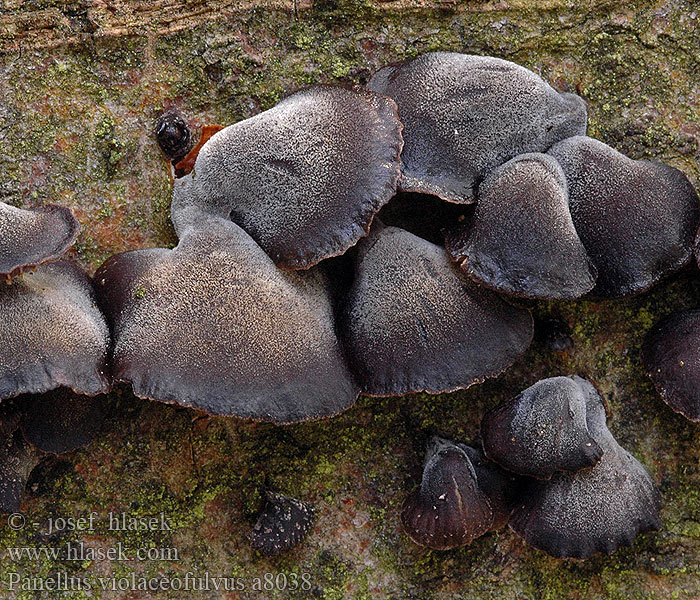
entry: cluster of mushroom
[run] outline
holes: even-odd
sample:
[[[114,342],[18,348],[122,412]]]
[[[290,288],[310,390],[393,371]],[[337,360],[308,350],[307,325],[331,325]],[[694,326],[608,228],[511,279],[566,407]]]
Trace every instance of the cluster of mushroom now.
[[[0,492],[0,512],[17,511],[30,472],[45,453],[59,454],[86,445],[100,428],[104,408],[99,399],[88,398],[108,391],[110,386],[105,370],[110,339],[108,326],[97,304],[91,280],[79,266],[61,257],[76,238],[80,226],[69,209],[53,206],[27,211],[0,202],[0,373]]]
[[[62,261],[11,281],[0,300],[10,305],[10,321],[44,336],[33,350],[35,371],[18,378],[21,347],[34,339],[27,330],[0,331],[0,343],[12,351],[0,357],[0,398],[65,386],[87,395],[106,391],[107,347],[112,381],[129,383],[137,396],[196,408],[212,414],[283,423],[333,416],[351,406],[360,393],[379,396],[460,390],[501,373],[524,353],[533,337],[533,320],[527,309],[504,300],[497,292],[532,298],[574,298],[589,292],[609,297],[641,291],[689,260],[699,216],[696,193],[681,172],[661,164],[630,160],[604,144],[586,137],[586,104],[575,95],[557,92],[533,72],[502,59],[436,52],[378,71],[362,92],[319,85],[294,94],[267,111],[228,127],[208,127],[194,150],[187,122],[172,113],[159,121],[156,136],[176,166],[171,214],[179,245],[127,252],[109,258],[95,274],[96,300],[89,280],[75,265]],[[419,227],[413,232],[393,224],[390,210],[379,213],[399,191],[428,194],[455,205],[477,204],[468,220],[446,219],[446,250]],[[300,502],[270,493],[251,540],[262,551],[277,552],[295,545],[309,528],[313,512]],[[37,234],[26,214],[7,209],[5,232],[30,231],[26,241],[0,236],[0,264],[10,276],[25,266],[12,255],[18,247],[28,254],[50,236]],[[480,496],[474,477],[496,481],[495,470],[478,452],[452,445],[447,453],[452,464],[471,456],[472,467],[461,465],[460,477]],[[592,473],[615,471],[619,451],[594,409],[588,428],[604,455]],[[491,497],[483,521],[504,522],[507,504]],[[68,229],[61,244],[27,265],[59,256],[76,235]],[[446,452],[438,443],[431,464]],[[413,195],[408,202],[425,202],[425,196]]]
[[[225,128],[207,127],[193,151],[188,126],[178,115],[167,115],[158,123],[158,140],[177,168],[171,214],[179,242],[176,248],[129,252],[110,258],[96,274],[99,296],[113,328],[114,379],[130,383],[138,396],[195,407],[210,413],[283,423],[331,416],[351,407],[359,393],[381,396],[423,391],[435,393],[464,388],[500,373],[525,352],[533,336],[530,311],[507,302],[491,290],[531,298],[574,298],[586,294],[614,296],[640,292],[689,260],[699,217],[696,192],[682,173],[666,165],[629,159],[602,143],[586,136],[586,107],[581,97],[557,92],[532,71],[500,59],[451,53],[432,53],[378,71],[363,92],[319,86],[296,93],[266,112]],[[429,194],[456,205],[477,203],[472,219],[446,221],[446,248],[392,223],[390,211],[374,217],[399,192]]]
[[[482,422],[482,450],[438,438],[431,440],[426,457],[422,483],[404,502],[402,521],[407,534],[419,544],[436,549],[448,549],[468,544],[476,537],[509,524],[510,528],[532,545],[558,558],[585,558],[597,552],[612,552],[622,545],[631,545],[639,532],[660,528],[660,496],[653,481],[643,466],[617,443],[607,427],[604,401],[591,383],[578,376],[542,379],[510,401],[486,414]]]
[[[209,413],[285,423],[333,415],[351,406],[358,394],[397,395],[418,391],[441,392],[464,388],[502,372],[524,352],[532,338],[532,318],[526,309],[512,305],[478,283],[512,294],[533,297],[576,297],[592,289],[605,296],[640,291],[687,260],[698,218],[696,193],[681,173],[664,165],[630,160],[585,135],[586,113],[583,99],[556,92],[532,71],[501,59],[435,52],[377,72],[364,92],[319,86],[296,93],[266,112],[220,130],[183,158],[191,137],[179,116],[161,120],[158,131],[163,148],[178,164],[171,217],[180,241],[177,248],[144,250],[113,256],[96,274],[100,297],[114,328],[114,378],[131,383],[137,396],[204,409]],[[374,216],[398,191],[430,193],[454,203],[477,202],[473,220],[451,224],[446,246],[462,270],[452,265],[444,248]],[[344,255],[340,269],[328,258]],[[625,227],[616,215],[632,215]]]
[[[435,194],[452,203],[477,203],[473,218],[449,230],[446,243],[449,254],[471,278],[484,285],[508,294],[530,298],[576,298],[591,291],[595,296],[610,297],[640,292],[690,260],[700,215],[697,193],[682,172],[660,163],[631,160],[600,141],[586,137],[586,109],[584,101],[574,94],[557,93],[535,74],[515,64],[493,58],[434,52],[378,72],[368,84],[371,89],[389,95],[397,102],[404,131],[402,176],[399,185],[403,190]]]

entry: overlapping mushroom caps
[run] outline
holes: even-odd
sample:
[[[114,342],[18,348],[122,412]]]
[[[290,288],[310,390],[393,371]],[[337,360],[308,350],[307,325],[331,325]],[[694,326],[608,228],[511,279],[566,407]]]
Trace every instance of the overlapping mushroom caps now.
[[[691,260],[693,244],[700,222],[700,206],[697,193],[685,175],[677,169],[661,163],[644,160],[634,161],[598,140],[583,136],[576,136],[556,144],[549,152],[560,164],[566,176],[569,192],[569,204],[574,225],[599,274],[593,294],[607,297],[628,295],[646,290],[665,275],[680,268]]]
[[[402,173],[399,185],[402,190],[434,194],[450,202],[469,203],[474,201],[478,182],[494,168],[519,154],[544,151],[557,142],[571,136],[585,134],[586,124],[586,107],[582,99],[572,94],[559,94],[536,74],[521,66],[498,58],[436,51],[399,64],[385,67],[371,78],[367,88],[395,99],[399,108],[399,117],[404,126],[404,148],[402,154]]]
[[[20,209],[0,202],[0,277],[5,276],[10,277],[19,273],[23,270],[32,268],[59,258],[74,243],[79,231],[79,224],[69,208],[51,205],[31,210]]]
[[[77,234],[77,222],[69,210],[52,207],[48,211],[29,212],[0,205],[0,229],[6,228],[7,238],[0,241],[0,263],[7,269],[8,281],[0,281],[0,397],[3,402],[0,418],[0,474],[0,511],[17,511],[29,473],[45,452],[57,454],[80,447],[91,439],[100,423],[101,405],[99,401],[78,395],[93,396],[107,391],[110,387],[106,363],[110,339],[107,324],[97,305],[91,280],[81,268],[66,260],[45,264],[64,252]],[[33,272],[21,272],[27,267],[34,267]]]
[[[227,219],[208,217],[187,227],[175,249],[153,249],[123,253],[110,258],[95,274],[103,305],[114,326],[113,371],[115,380],[130,382],[137,396],[194,407],[210,413],[277,422],[292,422],[335,415],[353,404],[359,391],[346,365],[341,345],[336,337],[327,280],[318,268],[303,272],[281,271],[244,230]]]
[[[356,93],[342,88],[318,86],[301,91],[283,100],[272,109],[228,127],[217,133],[201,147],[192,173],[184,177],[185,185],[176,187],[172,205],[172,219],[178,234],[184,231],[182,213],[193,207],[210,215],[231,219],[249,233],[277,264],[290,269],[305,269],[328,257],[341,254],[365,235],[375,214],[394,195],[400,170],[401,130],[395,103],[388,98],[369,92]]]
[[[0,331],[0,400],[27,393],[38,394],[60,387],[68,387],[81,394],[95,395],[109,390],[109,382],[106,373],[106,359],[110,340],[108,327],[96,302],[91,280],[78,266],[65,260],[50,263],[0,286],[0,312],[3,316]]]
[[[675,411],[680,413],[690,420],[700,423],[700,310],[693,310],[674,314],[664,319],[652,328],[645,338],[641,354],[644,367],[664,401]]]
[[[464,388],[499,374],[514,362],[529,346],[533,335],[533,322],[529,311],[509,304],[492,292],[474,285],[452,264],[442,248],[399,228],[383,226],[378,222],[368,237],[360,241],[355,267],[355,279],[347,295],[343,311],[343,336],[351,364],[364,393],[382,396],[421,391],[436,393]]]
[[[547,154],[521,155],[493,171],[480,186],[476,211],[473,219],[453,230],[447,238],[447,248],[451,255],[473,279],[502,292],[525,297],[551,299],[574,298],[592,290],[593,295],[604,297],[622,296],[644,291],[665,275],[681,267],[690,260],[694,236],[700,221],[700,206],[696,192],[684,174],[669,166],[648,161],[633,161],[601,142],[584,136],[577,136],[558,142]]]
[[[530,479],[523,489],[520,500],[510,517],[509,526],[532,545],[556,557],[585,558],[597,552],[612,552],[622,545],[631,545],[640,532],[659,528],[660,494],[645,468],[616,442],[606,425],[605,403],[591,383],[577,377],[558,377],[540,381],[511,402],[487,416],[481,425],[486,454],[504,467],[526,475],[551,478],[544,480]]]
[[[577,376],[549,378],[538,382],[525,390],[515,398],[484,415],[482,426],[483,447],[487,456],[512,472],[541,479],[549,479],[556,471],[575,471],[595,465],[601,458],[603,451],[588,429],[587,416],[587,405],[597,393],[591,383]]]
[[[533,153],[521,155],[492,171],[480,185],[476,211],[471,221],[453,231],[447,240],[448,251],[470,277],[494,289],[518,296],[552,299],[576,298],[590,291],[595,286],[596,272],[577,233],[569,211],[569,199],[566,179],[560,165],[552,158],[544,154]]]

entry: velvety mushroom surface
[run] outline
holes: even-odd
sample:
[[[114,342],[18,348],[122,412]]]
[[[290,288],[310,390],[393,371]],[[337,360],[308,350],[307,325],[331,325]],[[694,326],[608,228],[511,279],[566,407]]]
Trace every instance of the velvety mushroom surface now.
[[[109,390],[109,383],[106,374],[106,362],[110,339],[109,331],[105,320],[97,305],[91,280],[76,264],[63,260],[36,268],[33,272],[14,279],[11,283],[0,282],[0,349],[0,400],[26,393],[41,393],[60,387],[67,387],[86,395],[95,395]]]
[[[692,258],[693,244],[700,221],[700,206],[697,194],[685,175],[678,170],[664,164],[645,160],[632,160],[600,141],[583,136],[575,136],[559,143],[548,151],[561,165],[568,183],[570,210],[576,230],[598,271],[598,279],[593,294],[609,297],[625,295],[645,291],[665,275],[685,265]]]
[[[137,396],[199,408],[210,413],[278,422],[290,422],[335,415],[352,405],[359,391],[347,367],[336,335],[326,280],[320,271],[282,272],[245,231],[229,220],[212,218],[198,226],[185,230],[176,248],[129,252],[112,257],[94,275],[105,308],[112,320],[114,337],[113,368],[115,380],[130,382]]]
[[[466,454],[475,471],[479,488],[486,494],[493,513],[493,522],[491,526],[492,531],[505,527],[516,504],[520,490],[522,478],[503,470],[495,463],[487,459],[482,448],[456,443]]]
[[[375,74],[367,85],[369,89],[393,98],[399,106],[399,117],[404,126],[404,147],[402,155],[402,173],[399,185],[402,190],[433,194],[452,202],[465,203],[474,202],[477,183],[495,167],[520,154],[545,151],[554,143],[571,136],[585,134],[587,117],[584,100],[574,95],[558,93],[536,74],[521,66],[498,58],[435,51],[397,65],[386,67]]]
[[[488,457],[512,472],[541,479],[548,479],[557,471],[574,471],[595,465],[604,453],[589,431],[587,419],[587,404],[599,396],[591,383],[577,376],[549,378],[538,382],[525,390],[514,399],[491,411],[484,416],[481,429],[484,449]]]
[[[667,404],[675,411],[696,422],[700,422],[700,310],[693,310],[671,315],[656,325],[647,335],[644,342],[641,355],[645,370],[652,380],[657,390]]]
[[[20,209],[0,202],[0,276],[18,274],[22,269],[34,267],[58,258],[74,243],[79,231],[80,225],[69,208],[51,205],[31,210]]]
[[[318,86],[301,91],[287,98],[268,111],[228,127],[214,135],[200,150],[192,173],[184,178],[186,185],[176,186],[172,206],[172,217],[178,234],[182,228],[181,210],[194,205],[209,214],[231,219],[247,231],[279,265],[294,269],[305,269],[328,257],[341,254],[366,234],[374,216],[395,192],[400,170],[401,130],[395,102],[371,92],[356,93],[342,88]]]
[[[662,524],[659,515],[661,500],[659,492],[646,469],[629,453],[616,442],[606,425],[606,415],[603,400],[596,394],[589,394],[586,401],[587,424],[591,435],[604,453],[594,467],[582,469],[576,472],[557,472],[547,481],[533,480],[523,491],[522,500],[514,511],[509,522],[511,528],[533,546],[559,558],[586,558],[597,552],[611,553],[623,545],[631,545],[640,532],[659,528]]]
[[[576,298],[590,291],[595,286],[596,272],[576,231],[570,214],[567,186],[563,171],[554,159],[540,152],[518,156],[490,173],[479,187],[478,200],[474,217],[447,237],[447,249],[452,257],[471,278],[489,287],[506,293],[530,298],[559,299]]]
[[[410,538],[419,545],[435,549],[449,549],[465,545],[488,531],[493,523],[493,513],[486,494],[480,489],[476,473],[465,451],[457,445],[447,440],[435,437],[430,441],[426,455],[421,485],[405,501],[402,509],[401,518],[404,529]]]
[[[372,395],[397,395],[419,391],[435,393],[464,388],[499,374],[509,366],[528,348],[533,336],[533,322],[529,311],[509,305],[493,292],[476,286],[452,263],[442,248],[401,229],[377,224],[369,236],[360,243],[355,268],[355,279],[347,296],[342,319],[345,343],[351,364],[364,393]]]

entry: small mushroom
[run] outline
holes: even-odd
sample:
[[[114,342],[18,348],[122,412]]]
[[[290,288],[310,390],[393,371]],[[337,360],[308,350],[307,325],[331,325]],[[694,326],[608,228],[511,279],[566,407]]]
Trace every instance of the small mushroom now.
[[[110,258],[95,274],[102,301],[114,328],[113,373],[116,381],[130,382],[137,396],[196,408],[215,414],[285,423],[335,415],[352,405],[359,394],[337,338],[327,282],[321,271],[291,272],[281,271],[245,231],[227,219],[213,218],[185,230],[176,249],[159,248],[123,253]]]
[[[271,556],[283,553],[297,546],[308,534],[312,527],[314,515],[313,509],[307,504],[301,501],[268,491],[265,493],[265,505],[249,535],[251,546],[265,556]]]
[[[172,219],[178,234],[186,227],[181,214],[193,206],[210,215],[229,218],[246,230],[279,265],[292,269],[306,269],[326,258],[341,254],[365,235],[375,214],[394,195],[400,169],[401,127],[393,100],[369,92],[357,93],[340,88],[319,86],[296,93],[261,114],[230,126],[215,134],[200,150],[192,173],[182,178],[182,184],[175,187],[172,209]]]
[[[176,163],[188,153],[192,146],[191,130],[189,124],[176,112],[171,111],[163,114],[156,120],[154,131],[159,145],[164,154],[171,162]]]
[[[553,144],[568,137],[586,133],[586,109],[584,101],[576,95],[558,93],[536,74],[521,66],[498,58],[446,52],[433,52],[380,70],[369,81],[367,88],[393,98],[399,106],[399,117],[404,126],[404,148],[402,154],[402,173],[399,186],[403,191],[433,194],[451,202],[470,203],[474,201],[477,183],[495,167],[520,154],[531,152],[543,152]]]
[[[94,395],[108,391],[110,386],[106,371],[106,361],[110,340],[109,330],[102,314],[97,306],[91,280],[78,266],[65,260],[41,266],[8,284],[0,283],[0,383],[0,400],[28,393],[38,394],[60,387],[68,387],[81,394]]]
[[[591,396],[587,402],[587,423],[590,434],[603,451],[603,455],[595,466],[574,472],[557,472],[547,481],[532,480],[523,491],[522,500],[511,516],[509,526],[530,544],[558,558],[586,558],[597,552],[611,553],[623,545],[631,545],[639,533],[659,528],[661,524],[659,516],[661,497],[648,472],[633,456],[619,445],[607,428],[603,398]]]
[[[498,291],[528,298],[551,299],[570,299],[582,296],[595,286],[596,272],[576,231],[570,214],[567,187],[563,171],[554,159],[544,154],[532,153],[518,156],[490,173],[479,187],[478,200],[473,219],[453,232],[447,239],[447,249],[451,256],[472,279]]]
[[[0,202],[0,276],[12,277],[26,270],[57,259],[72,245],[78,234],[80,226],[70,209],[61,206],[49,205],[31,210],[20,209]]]
[[[548,151],[562,165],[568,184],[570,210],[576,230],[598,271],[598,280],[593,292],[597,296],[612,297],[642,292],[650,287],[664,276],[688,263],[692,257],[693,243],[700,221],[700,206],[696,192],[683,173],[665,164],[644,160],[632,160],[598,140],[578,135],[559,143]]]
[[[529,311],[507,303],[493,292],[476,286],[451,263],[444,249],[399,228],[382,226],[378,222],[370,235],[359,244],[355,280],[347,296],[342,314],[343,336],[351,364],[364,393],[378,396],[397,395],[421,391],[436,393],[465,388],[501,373],[526,351],[533,337],[533,322]]]
[[[641,355],[644,367],[664,401],[675,411],[682,414],[691,421],[700,422],[700,311],[698,309],[674,314],[664,319],[649,331],[642,346]]]
[[[17,398],[16,403],[20,408],[21,416],[20,427],[25,439],[35,447],[44,452],[55,454],[62,454],[88,445],[103,426],[105,415],[105,401],[101,398],[91,398],[73,393],[64,388],[43,394]]]
[[[601,458],[603,451],[589,430],[587,420],[587,404],[600,401],[598,394],[591,383],[577,376],[545,378],[525,390],[512,400],[487,413],[483,419],[481,427],[484,451],[489,458],[510,471],[540,479],[549,479],[556,471],[574,471],[595,465]]]
[[[19,510],[27,482],[33,470],[47,453],[61,454],[89,444],[102,425],[104,404],[100,400],[77,395],[65,389],[58,389],[39,395],[26,395],[4,401],[0,407],[0,512],[11,513]]]
[[[434,549],[444,550],[469,544],[476,538],[486,533],[492,527],[494,516],[487,495],[480,489],[476,472],[465,450],[448,440],[433,437],[428,446],[421,485],[404,502],[401,514],[401,521],[407,534],[415,543]]]

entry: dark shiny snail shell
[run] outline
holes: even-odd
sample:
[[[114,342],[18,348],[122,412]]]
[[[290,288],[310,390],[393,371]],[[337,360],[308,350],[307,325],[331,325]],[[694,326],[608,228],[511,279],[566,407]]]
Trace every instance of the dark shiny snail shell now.
[[[171,161],[175,162],[184,157],[192,147],[192,141],[190,128],[187,122],[179,115],[173,112],[163,113],[157,120],[154,131],[159,145],[164,153]]]

